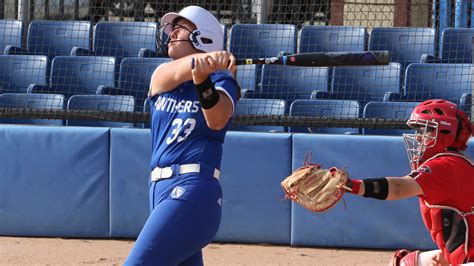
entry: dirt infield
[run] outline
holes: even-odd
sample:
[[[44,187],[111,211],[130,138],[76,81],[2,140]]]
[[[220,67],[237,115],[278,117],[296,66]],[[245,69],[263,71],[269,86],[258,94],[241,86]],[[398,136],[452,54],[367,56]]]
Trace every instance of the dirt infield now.
[[[130,240],[102,240],[80,239],[40,238],[0,237],[0,265],[74,265],[83,264],[106,265],[121,265],[128,254],[134,242]],[[285,246],[225,244],[213,243],[204,249],[205,266],[220,265],[226,266],[237,265],[337,265],[387,265],[393,251],[381,251],[313,248],[298,248]]]

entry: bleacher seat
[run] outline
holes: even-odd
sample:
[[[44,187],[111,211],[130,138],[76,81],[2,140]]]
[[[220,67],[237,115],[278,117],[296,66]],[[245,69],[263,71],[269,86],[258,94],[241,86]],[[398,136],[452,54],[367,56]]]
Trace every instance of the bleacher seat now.
[[[63,55],[69,55],[73,47],[80,47],[86,49],[90,49],[91,29],[91,23],[87,21],[54,21],[34,20],[29,25],[27,37],[27,46],[25,50],[17,46],[11,45],[5,49],[5,54],[21,54],[46,55],[50,61],[56,56]]]
[[[385,94],[385,100],[392,101],[414,101],[420,102],[429,99],[443,99],[451,101],[455,103],[463,110],[470,113],[472,91],[471,64],[426,64],[419,63],[415,64],[411,64],[406,70],[404,82],[404,94],[390,93]]]
[[[296,52],[297,33],[295,25],[285,24],[236,24],[232,26],[229,39],[230,43],[229,51],[235,56],[240,59],[249,58],[269,57],[276,56],[281,52],[283,52],[291,54]]]
[[[120,111],[133,112],[135,108],[135,101],[133,96],[125,95],[111,96],[113,95],[74,95],[68,100],[67,107],[68,110],[86,110],[109,111]],[[100,121],[78,120],[67,120],[67,126],[84,126],[107,127],[133,127],[133,123],[118,122]]]
[[[247,91],[255,91],[257,87],[257,76],[256,78],[257,72],[256,65],[238,65],[237,68],[237,72],[236,79],[243,93]]]
[[[157,23],[153,22],[128,22],[106,21],[99,21],[95,27],[93,41],[93,50],[88,50],[79,48],[75,48],[71,51],[71,55],[80,55],[111,56],[116,58],[117,64],[120,64],[121,60],[126,57],[138,57],[141,49],[143,48],[156,51],[157,31]]]
[[[234,117],[241,115],[284,115],[287,108],[286,101],[279,99],[240,99],[237,103],[234,113]],[[241,131],[247,131],[270,132],[284,132],[286,131],[285,127],[281,126],[257,126],[237,125],[233,124],[228,130]]]
[[[301,28],[299,35],[299,45],[298,49],[299,53],[316,52],[334,52],[357,51],[365,51],[367,43],[368,37],[367,29],[363,27],[335,26],[324,26],[306,25]]]
[[[7,46],[10,45],[21,47],[22,45],[23,29],[23,25],[22,21],[16,20],[0,20],[0,45],[1,51],[4,51]]]
[[[472,46],[474,42],[474,28],[448,28],[442,31],[440,50],[440,58],[435,58],[433,54],[425,55],[423,58],[422,63],[472,63],[472,50]]]
[[[170,58],[126,58],[121,62],[119,74],[118,88],[106,86],[100,86],[97,90],[97,94],[118,95],[131,95],[135,97],[135,101],[136,111],[140,112],[143,111],[142,107],[148,93],[151,79],[153,72],[159,65],[170,61]]]
[[[332,84],[331,83],[332,91],[329,93],[320,91],[313,93],[312,98],[317,99],[330,99],[351,100],[355,100],[360,102],[363,107],[367,101],[382,101],[386,92],[394,92],[399,93],[401,90],[401,67],[399,63],[392,63],[386,66],[371,66],[349,67],[336,67],[333,69]]]
[[[36,93],[40,92],[47,93],[57,93],[65,95],[67,99],[74,94],[96,94],[97,88],[101,85],[114,87],[114,75],[115,61],[114,57],[103,57],[95,56],[87,57],[65,56],[58,56],[53,59],[51,70],[50,84],[48,86],[32,85],[28,88],[28,92]]]
[[[363,111],[363,117],[366,118],[394,119],[398,119],[405,120],[409,119],[412,111],[420,103],[416,102],[393,102],[373,101],[366,104]],[[414,130],[405,129],[375,129],[363,128],[363,134],[370,135],[396,135],[400,136],[404,133],[410,133]],[[377,124],[381,126],[383,122]]]
[[[229,50],[237,59],[272,57],[277,56],[280,54],[292,54],[296,52],[297,38],[297,30],[295,25],[287,24],[235,24],[231,27],[229,39]],[[261,64],[256,67],[256,84],[260,84],[261,70]]]
[[[64,109],[64,96],[59,94],[40,94],[18,93],[4,93],[0,95],[0,108],[15,108],[38,109],[47,109],[51,110]],[[63,121],[54,119],[32,119],[10,118],[1,118],[0,123],[19,124],[26,124],[49,125],[63,125]]]
[[[323,67],[300,67],[292,66],[270,65],[263,65],[261,75],[261,80],[260,91],[247,91],[244,95],[245,98],[283,99],[289,102],[289,105],[293,100],[300,99],[309,99],[314,91],[318,91],[327,92],[329,87],[329,68]]]
[[[47,85],[47,57],[38,55],[0,55],[0,93],[7,92],[27,92],[28,86],[31,84]]]
[[[423,54],[434,54],[435,48],[435,28],[399,28],[395,27],[391,28],[377,27],[372,29],[369,40],[369,51],[382,50],[388,50],[390,53],[390,61],[401,63],[404,70],[410,63],[419,63]]]
[[[291,116],[327,117],[342,118],[358,118],[360,111],[360,105],[358,101],[344,100],[311,100],[296,100],[291,104],[289,114]],[[330,128],[316,127],[290,127],[289,132],[295,132],[341,134],[358,134],[359,130],[356,128],[340,128],[334,127]]]

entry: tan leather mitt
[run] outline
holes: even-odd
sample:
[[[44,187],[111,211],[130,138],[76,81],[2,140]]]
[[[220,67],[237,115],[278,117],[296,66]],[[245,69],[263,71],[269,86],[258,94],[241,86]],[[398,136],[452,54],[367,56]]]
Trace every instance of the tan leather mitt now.
[[[281,183],[287,197],[303,206],[305,208],[313,212],[322,212],[334,206],[342,197],[345,192],[350,189],[345,186],[348,178],[348,174],[344,170],[333,167],[328,169],[321,169],[320,165],[316,164],[305,164],[305,165],[297,169],[289,176],[284,179]]]

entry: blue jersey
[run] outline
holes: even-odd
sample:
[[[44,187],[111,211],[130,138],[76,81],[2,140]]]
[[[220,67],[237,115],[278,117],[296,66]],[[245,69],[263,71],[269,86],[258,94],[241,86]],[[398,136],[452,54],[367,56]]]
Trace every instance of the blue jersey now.
[[[152,170],[156,167],[165,167],[176,164],[205,163],[213,167],[220,169],[222,153],[222,146],[226,132],[230,122],[222,130],[216,131],[209,129],[206,123],[198,98],[196,90],[192,81],[188,81],[183,83],[173,90],[154,96],[150,99],[152,144],[152,157],[150,166]],[[235,80],[229,73],[223,72],[219,72],[209,75],[215,86],[216,90],[221,91],[228,95],[235,109],[235,105],[237,101],[237,91],[239,88]]]

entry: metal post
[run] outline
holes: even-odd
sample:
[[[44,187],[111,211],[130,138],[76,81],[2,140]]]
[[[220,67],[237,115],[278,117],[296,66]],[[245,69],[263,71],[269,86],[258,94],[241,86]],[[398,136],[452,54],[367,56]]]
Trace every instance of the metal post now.
[[[271,8],[273,4],[273,1],[269,0],[257,0],[257,3],[255,7],[257,15],[257,24],[263,24],[267,22],[268,18],[268,10],[269,6]]]
[[[29,14],[30,10],[30,0],[20,0],[18,3],[18,19],[22,21],[24,25],[27,25],[23,28],[27,28],[27,26],[28,24],[29,26],[30,18]]]
[[[455,3],[455,25],[453,25],[457,28],[463,28],[467,27],[468,17],[468,11],[469,13],[468,6],[468,0],[456,0]]]

